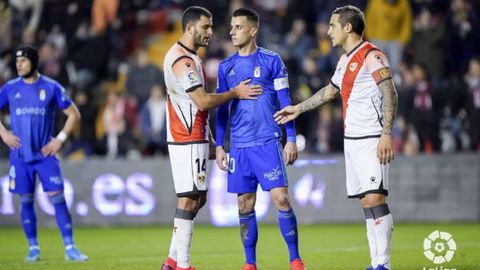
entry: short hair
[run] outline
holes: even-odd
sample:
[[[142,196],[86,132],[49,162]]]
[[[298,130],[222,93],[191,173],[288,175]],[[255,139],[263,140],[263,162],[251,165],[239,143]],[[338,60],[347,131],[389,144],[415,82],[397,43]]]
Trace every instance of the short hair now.
[[[339,15],[339,22],[342,27],[344,27],[349,22],[352,26],[353,32],[354,32],[360,36],[362,36],[364,32],[366,23],[364,14],[360,9],[356,7],[351,5],[346,5],[348,6],[339,7],[335,9],[332,13],[332,15],[337,14]]]
[[[186,30],[187,23],[195,23],[200,20],[201,16],[204,16],[208,18],[212,18],[212,15],[210,11],[205,8],[198,6],[190,6],[183,12],[181,22],[183,31],[187,31]]]
[[[247,19],[249,21],[255,23],[258,27],[259,21],[259,17],[258,13],[251,9],[247,8],[240,8],[236,10],[235,10],[233,14],[233,17],[245,16]]]

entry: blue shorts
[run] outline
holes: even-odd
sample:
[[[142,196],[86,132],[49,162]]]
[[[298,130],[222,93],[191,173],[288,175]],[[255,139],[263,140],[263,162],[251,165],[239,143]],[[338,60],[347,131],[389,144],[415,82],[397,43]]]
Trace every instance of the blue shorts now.
[[[283,159],[283,149],[279,141],[275,140],[264,145],[245,148],[231,148],[230,151],[228,180],[228,186],[227,191],[231,193],[256,193],[258,184],[262,187],[262,190],[267,191],[277,187],[288,187],[288,180]]]
[[[40,181],[45,192],[64,190],[64,185],[63,176],[58,159],[54,156],[45,157],[44,159],[32,162],[26,162],[10,154],[10,166],[9,171],[10,185],[10,192],[22,194],[29,193],[34,193],[36,176],[38,175]]]

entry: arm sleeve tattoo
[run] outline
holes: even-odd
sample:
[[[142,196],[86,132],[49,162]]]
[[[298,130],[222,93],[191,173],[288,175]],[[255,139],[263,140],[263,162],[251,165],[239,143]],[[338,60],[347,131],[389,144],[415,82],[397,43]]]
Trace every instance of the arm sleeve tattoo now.
[[[394,85],[392,79],[381,82],[378,86],[383,95],[383,118],[384,120],[382,133],[384,134],[391,135],[393,125],[397,110],[398,98],[396,90]]]

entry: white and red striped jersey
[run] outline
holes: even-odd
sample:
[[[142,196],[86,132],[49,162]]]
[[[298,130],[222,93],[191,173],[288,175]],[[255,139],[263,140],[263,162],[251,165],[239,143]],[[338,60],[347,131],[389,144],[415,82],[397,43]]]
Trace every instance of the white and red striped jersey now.
[[[196,53],[177,41],[169,50],[165,56],[164,63],[164,74],[167,91],[167,142],[170,144],[179,144],[200,143],[208,141],[208,130],[206,127],[208,123],[208,111],[200,111],[187,93],[205,85],[205,80],[204,69],[202,61]]]
[[[354,49],[350,52],[342,55],[337,65],[336,70],[331,80],[331,84],[340,90],[342,98],[344,125],[344,134],[346,138],[358,138],[374,136],[379,136],[383,128],[383,96],[377,85],[383,81],[392,78],[388,61],[385,55],[376,47],[371,43],[363,41]]]

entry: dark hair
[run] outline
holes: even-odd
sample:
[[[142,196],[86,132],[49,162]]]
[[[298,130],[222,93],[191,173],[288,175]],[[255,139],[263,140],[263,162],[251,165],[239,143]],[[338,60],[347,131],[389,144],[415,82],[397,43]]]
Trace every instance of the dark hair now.
[[[199,20],[200,20],[201,16],[204,16],[208,18],[212,18],[212,15],[210,11],[209,11],[205,8],[198,6],[190,6],[183,12],[181,22],[183,31],[187,31],[186,30],[187,23],[195,23]]]
[[[233,17],[245,16],[246,17],[248,21],[253,22],[257,25],[259,24],[259,16],[254,10],[246,8],[240,8],[236,10],[235,10],[233,14]]]
[[[365,23],[365,18],[363,13],[360,9],[356,7],[351,5],[346,5],[348,6],[339,7],[335,9],[332,13],[332,15],[334,14],[338,14],[339,16],[339,22],[342,27],[344,27],[349,22],[352,26],[353,32],[354,32],[360,36],[362,36],[365,29],[366,21]]]

